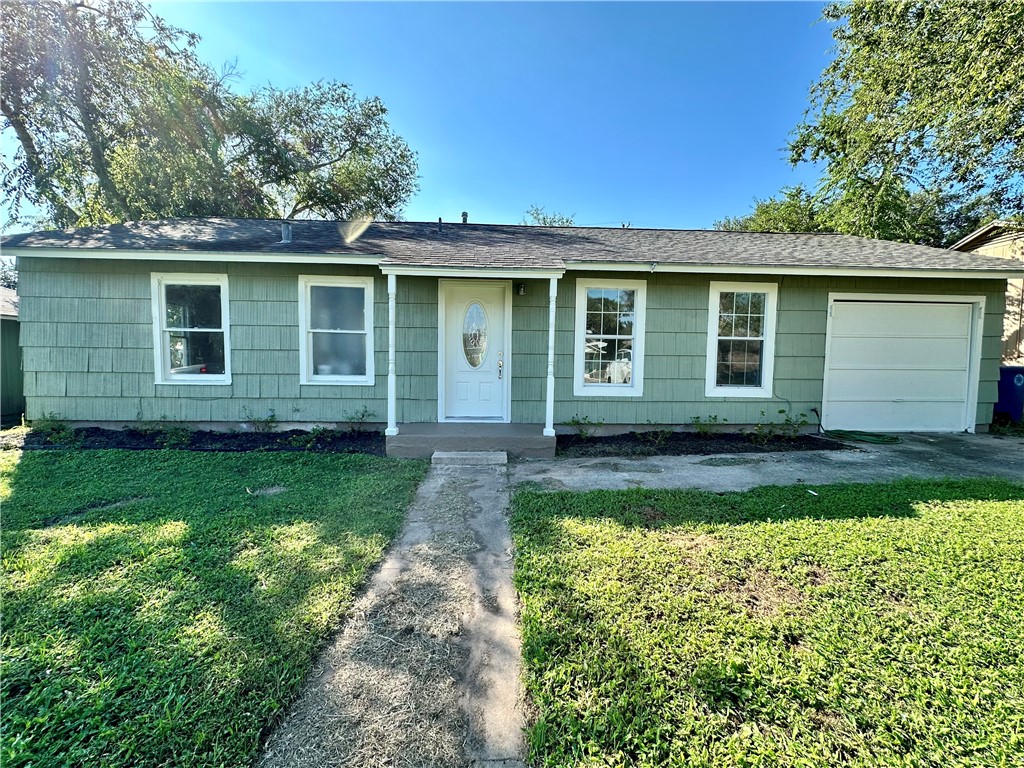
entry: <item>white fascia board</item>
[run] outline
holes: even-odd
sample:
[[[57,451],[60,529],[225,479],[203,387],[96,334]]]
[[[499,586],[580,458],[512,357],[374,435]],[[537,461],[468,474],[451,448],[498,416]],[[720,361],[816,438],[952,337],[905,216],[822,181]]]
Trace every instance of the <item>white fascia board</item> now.
[[[653,272],[682,273],[702,273],[736,275],[785,275],[851,277],[905,277],[977,279],[990,279],[994,280],[1018,278],[1024,276],[1024,268],[1001,270],[911,269],[885,269],[863,268],[768,266],[755,264],[745,265],[726,265],[676,264],[650,261],[629,263],[609,262],[568,262],[565,269],[573,271]]]
[[[341,254],[328,253],[320,254],[308,254],[285,252],[254,252],[242,251],[232,252],[185,250],[131,250],[63,248],[7,247],[4,252],[23,257],[47,258],[162,261],[217,262],[300,264],[355,264],[377,266],[383,255]]]
[[[552,277],[559,278],[564,275],[565,270],[560,268],[544,269],[494,268],[452,267],[423,267],[400,265],[380,265],[381,270],[385,275],[441,277],[494,279],[548,279]]]

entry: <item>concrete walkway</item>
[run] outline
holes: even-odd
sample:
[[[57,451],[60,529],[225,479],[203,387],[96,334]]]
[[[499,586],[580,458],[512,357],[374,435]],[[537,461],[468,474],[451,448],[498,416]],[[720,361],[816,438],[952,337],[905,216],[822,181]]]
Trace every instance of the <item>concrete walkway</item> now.
[[[260,766],[489,766],[496,768],[523,766],[524,751],[517,603],[511,580],[511,545],[506,518],[509,498],[506,466],[433,466],[420,488],[402,532],[340,633],[319,659],[295,705],[269,740]]]
[[[894,445],[853,444],[853,450],[731,454],[708,456],[667,456],[638,459],[616,458],[530,460],[514,464],[510,475],[513,485],[531,481],[548,490],[625,489],[635,487],[660,488],[694,488],[718,492],[747,490],[760,485],[819,484],[838,482],[876,482],[908,477],[934,478],[947,477],[1001,477],[1024,483],[1024,439],[983,434],[931,435],[901,435],[902,442]]]

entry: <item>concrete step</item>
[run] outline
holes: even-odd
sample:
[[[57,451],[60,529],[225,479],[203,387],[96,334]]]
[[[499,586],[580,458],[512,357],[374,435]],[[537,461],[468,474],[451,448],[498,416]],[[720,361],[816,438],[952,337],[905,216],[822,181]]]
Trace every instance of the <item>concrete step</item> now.
[[[502,465],[507,464],[507,453],[502,451],[434,451],[431,457],[431,463],[435,465]]]

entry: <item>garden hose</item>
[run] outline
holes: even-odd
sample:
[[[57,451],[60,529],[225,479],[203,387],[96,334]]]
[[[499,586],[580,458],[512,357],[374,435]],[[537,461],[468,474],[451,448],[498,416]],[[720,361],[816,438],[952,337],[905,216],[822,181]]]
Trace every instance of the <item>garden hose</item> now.
[[[877,444],[893,444],[900,443],[901,439],[896,436],[878,433],[853,430],[822,430],[822,434],[833,439],[846,440]]]

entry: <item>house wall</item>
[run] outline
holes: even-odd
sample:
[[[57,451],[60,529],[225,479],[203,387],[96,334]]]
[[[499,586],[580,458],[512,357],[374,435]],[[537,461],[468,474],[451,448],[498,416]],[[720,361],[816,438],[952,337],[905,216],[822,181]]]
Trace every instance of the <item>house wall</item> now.
[[[576,279],[609,279],[609,272],[571,272],[559,281],[557,304],[555,419],[560,424],[579,417],[607,424],[689,424],[694,417],[727,419],[730,424],[753,424],[766,418],[780,420],[779,409],[787,409],[794,417],[805,412],[812,424],[814,419],[809,409],[821,406],[828,299],[829,292],[917,294],[986,295],[986,306],[977,423],[989,424],[997,393],[1004,281],[873,278],[776,277],[753,274],[730,276],[729,281],[780,282],[773,399],[728,399],[705,397],[706,346],[710,282],[722,276],[657,272],[639,275],[648,281],[643,397],[574,397],[572,384],[574,303]],[[528,282],[527,296],[516,296],[513,311],[513,422],[543,422],[547,335],[546,324],[547,285],[541,281]],[[634,280],[638,273],[610,273],[623,275]]]
[[[272,409],[280,422],[339,422],[366,409],[376,423],[386,419],[387,339],[386,279],[372,267],[52,259],[22,257],[19,262],[26,406],[29,419],[51,414],[73,421],[169,420],[231,422],[265,417]],[[996,396],[1003,304],[1004,281],[909,279],[730,276],[730,280],[780,281],[774,399],[706,399],[704,384],[709,282],[721,276],[660,273],[626,273],[623,278],[648,280],[643,397],[574,397],[572,388],[575,282],[583,277],[608,278],[618,273],[569,273],[559,281],[557,308],[555,421],[560,424],[578,417],[608,424],[689,424],[694,417],[727,419],[730,424],[752,424],[785,408],[795,416],[821,403],[828,293],[832,291],[987,295],[978,421],[987,425]],[[155,385],[151,295],[151,272],[203,272],[229,275],[232,383],[228,385]],[[299,385],[298,274],[375,275],[375,386]],[[437,279],[400,276],[397,280],[397,386],[399,423],[437,420]],[[513,422],[543,423],[547,351],[547,280],[515,280],[527,284],[523,297],[513,291],[511,381]]]
[[[387,338],[386,279],[374,268],[337,266],[45,259],[22,257],[19,262],[21,284],[26,406],[29,419],[51,414],[74,421],[244,421],[274,413],[279,421],[344,422],[365,409],[374,423],[386,420]],[[228,274],[232,381],[231,385],[155,384],[151,288],[151,272]],[[338,274],[375,276],[374,386],[299,385],[298,274]],[[436,419],[436,322],[437,280],[410,278],[399,281],[397,301],[402,305],[397,332],[399,421],[424,421]]]
[[[3,317],[0,321],[0,414],[4,417],[16,417],[24,411],[24,404],[22,380],[21,355],[19,345],[19,323],[17,319]]]
[[[1006,311],[1003,324],[1003,337],[1002,358],[1004,365],[1024,365],[1024,279],[1011,279],[1007,282],[1006,297]],[[1000,257],[1024,262],[1024,232],[1010,231],[1001,234],[969,250],[980,255]]]

